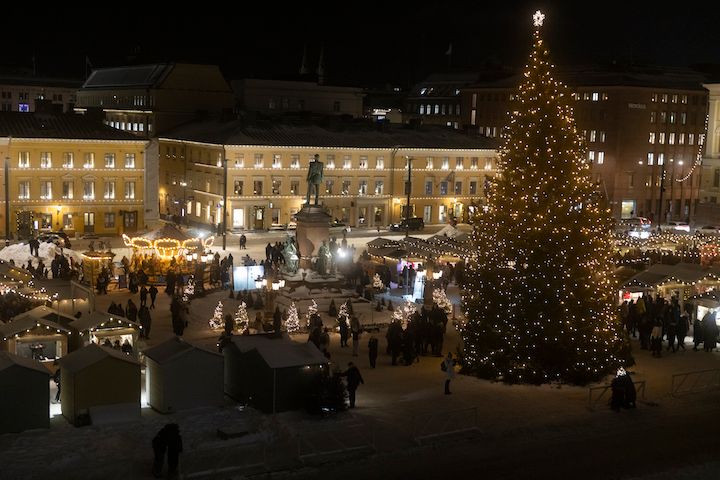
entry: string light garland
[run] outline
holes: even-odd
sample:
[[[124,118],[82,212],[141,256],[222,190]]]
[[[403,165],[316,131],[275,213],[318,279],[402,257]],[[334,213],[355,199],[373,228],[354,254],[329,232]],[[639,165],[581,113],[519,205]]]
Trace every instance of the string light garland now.
[[[153,240],[142,237],[130,237],[124,234],[122,236],[125,246],[136,249],[155,249],[161,258],[169,258],[177,255],[184,250],[196,251],[199,250],[204,250],[211,247],[214,243],[214,236],[210,236],[205,239],[197,238],[192,238],[184,240],[180,240],[172,238],[162,238]]]
[[[553,67],[541,34],[544,16],[539,10],[533,17],[534,43],[522,82],[512,99],[509,123],[503,130],[498,175],[490,180],[486,207],[475,214],[462,297],[466,321],[460,328],[463,344],[463,372],[510,383],[544,383],[556,381],[581,384],[596,380],[630,363],[629,344],[614,307],[612,218],[590,179],[590,164],[586,161],[585,147],[577,129],[567,88],[553,78]]]

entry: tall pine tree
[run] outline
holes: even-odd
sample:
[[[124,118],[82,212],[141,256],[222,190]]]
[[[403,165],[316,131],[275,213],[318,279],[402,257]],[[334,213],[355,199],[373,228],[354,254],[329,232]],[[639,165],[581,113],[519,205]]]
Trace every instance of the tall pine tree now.
[[[462,330],[465,373],[508,382],[542,383],[556,381],[581,384],[598,379],[630,361],[629,344],[621,329],[613,304],[611,249],[611,218],[589,177],[591,167],[585,159],[583,144],[575,125],[570,95],[565,86],[553,79],[553,66],[541,35],[543,15],[538,11],[534,17],[534,43],[522,83],[512,98],[509,122],[503,131],[499,165],[500,174],[493,180],[488,195],[488,209],[476,216],[472,238],[476,253],[469,259],[463,291],[463,303],[467,321]]]

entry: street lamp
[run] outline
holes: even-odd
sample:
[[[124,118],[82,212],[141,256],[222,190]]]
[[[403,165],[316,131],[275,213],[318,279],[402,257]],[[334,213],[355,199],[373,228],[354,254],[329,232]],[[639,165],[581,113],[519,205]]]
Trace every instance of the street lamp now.
[[[275,303],[274,301],[278,291],[285,286],[285,280],[278,277],[277,272],[272,268],[268,268],[265,273],[265,276],[256,278],[255,283],[256,289],[264,291],[265,303],[264,317],[266,322],[272,321],[275,308]]]

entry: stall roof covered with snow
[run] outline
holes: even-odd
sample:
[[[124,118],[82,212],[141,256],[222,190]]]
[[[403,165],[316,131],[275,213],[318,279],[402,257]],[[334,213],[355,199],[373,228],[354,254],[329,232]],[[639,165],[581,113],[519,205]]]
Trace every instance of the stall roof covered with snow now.
[[[223,373],[224,369],[224,360],[221,354],[191,344],[177,337],[173,337],[144,351],[146,359],[146,389],[150,406],[164,414],[184,409],[208,406],[218,406],[224,403]]]
[[[29,429],[42,428],[49,428],[49,370],[37,361],[7,352],[0,352],[0,407],[0,433],[18,432]]]
[[[60,360],[62,384],[61,397],[62,413],[73,424],[83,423],[83,418],[88,418],[97,423],[125,418],[137,418],[140,414],[140,364],[133,358],[117,350],[90,344],[68,355]]]
[[[308,398],[319,376],[328,374],[328,361],[312,342],[293,342],[286,333],[280,336],[270,334],[233,336],[231,342],[222,350],[225,357],[225,393],[238,400],[249,402],[263,411],[274,412],[301,408],[305,406]]]
[[[698,264],[682,263],[675,264],[677,265],[655,264],[644,271],[639,273],[623,284],[622,288],[626,289],[631,287],[650,288],[654,288],[669,283],[676,283],[680,284],[693,285],[701,280],[712,279],[716,280],[720,278],[720,268],[710,268],[704,267]]]
[[[53,310],[43,306],[15,316],[12,321],[0,325],[0,334],[2,338],[4,350],[26,357],[35,358],[39,360],[53,360],[67,354],[70,343],[69,339],[73,334],[71,329],[65,325],[56,322],[57,318],[46,310]]]

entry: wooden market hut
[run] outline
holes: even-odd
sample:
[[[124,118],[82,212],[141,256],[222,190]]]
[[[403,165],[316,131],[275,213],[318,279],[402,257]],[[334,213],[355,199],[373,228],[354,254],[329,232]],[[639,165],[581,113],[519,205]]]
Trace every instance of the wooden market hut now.
[[[223,405],[224,401],[224,360],[221,354],[192,345],[177,337],[174,337],[143,351],[146,359],[146,390],[148,394],[148,403],[154,409],[163,413],[170,413],[180,410],[198,407]]]
[[[73,334],[72,330],[68,325],[73,318],[62,315],[56,316],[58,312],[45,306],[41,306],[24,313],[17,315],[9,322],[5,324],[0,324],[0,335],[3,341],[2,350],[28,358],[34,358],[41,361],[52,361],[65,355],[70,351],[71,338]]]
[[[126,318],[99,311],[94,311],[89,314],[82,314],[79,318],[74,320],[70,325],[79,334],[80,344],[78,348],[88,344],[94,342],[101,346],[106,338],[112,343],[117,339],[122,344],[126,338],[134,349],[141,329],[140,324],[131,321]]]
[[[114,420],[140,418],[140,401],[141,383],[140,364],[133,358],[117,350],[90,344],[60,359],[61,377],[61,398],[62,414],[73,424],[77,426],[90,422],[97,423]]]
[[[633,293],[641,292],[645,294],[659,295],[666,298],[677,296],[681,304],[688,300],[692,296],[710,289],[720,287],[720,268],[715,267],[711,268],[704,267],[698,264],[684,263],[679,263],[674,265],[660,264],[655,264],[634,276],[620,287],[620,300],[628,298],[626,292]]]
[[[271,334],[233,336],[231,342],[223,350],[225,361],[225,393],[236,400],[248,403],[267,413],[271,413],[302,408],[307,405],[307,400],[318,377],[328,374],[328,361],[312,342],[293,342],[287,334],[280,336]]]
[[[0,407],[0,434],[18,432],[29,429],[42,428],[49,428],[49,383],[50,371],[38,361],[6,352],[0,352]]]

